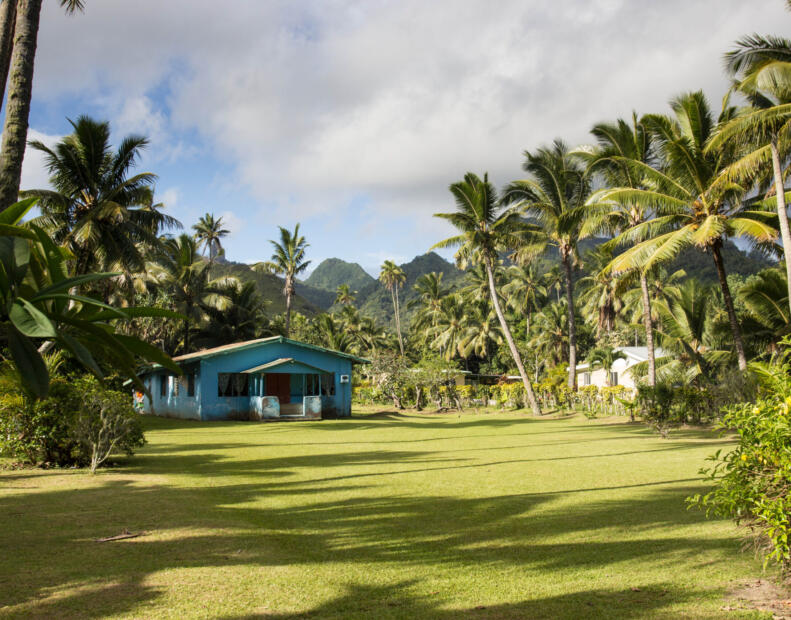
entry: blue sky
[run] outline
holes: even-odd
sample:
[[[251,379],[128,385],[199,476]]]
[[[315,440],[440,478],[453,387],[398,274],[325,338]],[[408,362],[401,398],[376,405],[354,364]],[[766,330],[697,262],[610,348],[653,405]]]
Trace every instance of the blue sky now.
[[[447,186],[468,171],[488,172],[498,186],[520,176],[521,153],[559,137],[572,144],[586,142],[591,124],[631,114],[666,110],[666,100],[682,91],[704,88],[716,106],[727,87],[720,58],[738,36],[755,31],[783,34],[791,23],[781,0],[664,0],[566,0],[437,1],[306,1],[103,0],[87,3],[86,13],[67,18],[53,1],[44,5],[37,58],[30,137],[50,142],[70,131],[66,119],[85,114],[111,121],[116,139],[131,132],[147,135],[152,142],[138,168],[158,174],[157,197],[188,228],[206,211],[223,216],[234,233],[225,243],[228,259],[249,262],[267,259],[278,227],[301,223],[314,263],[332,256],[359,263],[375,276],[384,259],[409,260],[452,232],[431,213],[453,209]],[[47,185],[40,157],[28,151],[23,173],[23,188]]]

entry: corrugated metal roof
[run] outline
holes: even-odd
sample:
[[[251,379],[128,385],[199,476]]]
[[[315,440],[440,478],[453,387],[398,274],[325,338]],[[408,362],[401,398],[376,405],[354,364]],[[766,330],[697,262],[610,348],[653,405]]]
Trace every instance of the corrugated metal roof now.
[[[198,360],[246,349],[264,343],[273,343],[277,342],[290,344],[304,348],[334,355],[344,358],[356,363],[370,363],[370,360],[353,355],[314,345],[286,338],[282,336],[276,336],[240,342],[202,350],[172,358],[174,362],[179,363],[194,360]],[[139,371],[143,374],[162,367],[158,364],[152,364]]]
[[[329,371],[299,361],[292,358],[280,358],[269,362],[240,372],[248,374],[270,370],[277,367],[296,364],[315,370],[322,373],[330,374]]]
[[[282,336],[276,336],[265,338],[257,339],[236,343],[221,346],[203,350],[172,358],[176,362],[181,362],[193,359],[202,359],[235,351],[241,350],[264,343],[273,343],[275,342],[286,343],[301,347],[331,354],[346,358],[358,363],[370,363],[369,360],[349,354],[310,344],[286,338]]]

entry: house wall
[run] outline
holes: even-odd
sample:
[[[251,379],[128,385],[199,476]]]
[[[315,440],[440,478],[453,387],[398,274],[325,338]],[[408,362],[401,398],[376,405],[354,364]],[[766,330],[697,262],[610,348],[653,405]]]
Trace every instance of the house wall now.
[[[628,388],[635,388],[635,383],[628,367],[621,366],[613,367],[612,371],[618,373],[618,384]],[[590,372],[591,376],[590,385],[594,385],[598,387],[605,387],[607,384],[607,372],[600,368]],[[585,387],[584,375],[587,371],[581,368],[578,372],[578,387]]]
[[[285,342],[271,342],[241,350],[232,351],[201,360],[200,369],[200,391],[202,395],[200,409],[200,419],[207,420],[234,419],[249,419],[250,405],[250,397],[219,397],[217,388],[218,372],[237,373],[277,359],[290,357],[302,363],[322,369],[334,374],[335,396],[322,396],[322,412],[325,417],[346,417],[351,415],[351,383],[340,384],[340,375],[351,375],[352,365],[350,360],[332,354],[305,348]]]
[[[185,375],[178,377],[164,370],[158,370],[144,377],[144,383],[148,388],[152,398],[145,396],[143,400],[143,412],[149,414],[154,414],[159,416],[201,420],[201,392],[200,369],[198,364],[192,364],[184,367]],[[186,373],[195,371],[195,393],[193,397],[188,396]],[[160,381],[164,377],[167,381],[165,397],[161,396]],[[173,385],[176,380],[181,380],[177,396],[174,392]]]

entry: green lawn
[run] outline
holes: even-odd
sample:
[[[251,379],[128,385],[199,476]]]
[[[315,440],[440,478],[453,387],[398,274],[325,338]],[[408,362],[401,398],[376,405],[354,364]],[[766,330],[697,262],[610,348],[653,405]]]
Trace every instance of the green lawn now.
[[[537,419],[516,414],[423,416],[381,413],[340,421],[263,424],[238,422],[204,423],[149,419],[148,445],[136,456],[94,476],[80,471],[0,471],[0,617],[158,617],[283,618],[298,615],[319,618],[512,618],[757,617],[747,610],[722,611],[729,588],[761,575],[761,564],[750,552],[740,553],[740,533],[727,521],[707,521],[700,512],[686,510],[684,497],[706,489],[697,473],[706,456],[728,443],[704,431],[677,431],[664,441],[643,426],[619,420]],[[97,543],[93,539],[120,533],[126,528],[146,535],[119,542]]]

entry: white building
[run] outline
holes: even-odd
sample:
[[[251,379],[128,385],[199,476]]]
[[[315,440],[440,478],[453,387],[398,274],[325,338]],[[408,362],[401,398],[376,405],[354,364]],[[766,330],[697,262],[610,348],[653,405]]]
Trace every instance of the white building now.
[[[635,380],[632,376],[631,369],[637,364],[648,361],[648,352],[647,347],[641,347],[616,347],[615,350],[623,353],[625,359],[617,359],[612,365],[610,386],[620,385],[630,388],[635,388]],[[579,387],[591,385],[602,387],[607,386],[606,371],[600,366],[592,370],[587,362],[576,366]],[[655,358],[659,358],[667,354],[660,348],[656,348],[655,353]]]

